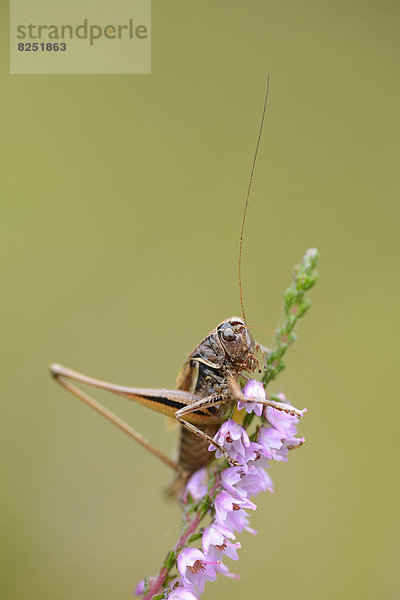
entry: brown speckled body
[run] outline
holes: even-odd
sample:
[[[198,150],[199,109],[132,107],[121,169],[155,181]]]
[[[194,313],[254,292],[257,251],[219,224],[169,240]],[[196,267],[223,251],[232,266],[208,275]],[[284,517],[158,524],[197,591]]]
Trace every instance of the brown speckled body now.
[[[178,388],[193,393],[202,398],[226,391],[226,387],[225,378],[216,370],[189,358],[191,374],[191,377],[187,377],[184,382],[178,383]],[[208,449],[209,443],[181,426],[178,461],[183,470],[190,474],[209,463],[214,456]],[[213,438],[216,433],[220,425],[215,423],[201,425],[201,429]],[[226,405],[220,409],[216,408],[208,410],[213,410],[214,414],[222,417],[226,410]]]
[[[177,389],[195,394],[199,398],[206,398],[217,395],[224,398],[224,403],[215,406],[211,405],[204,410],[195,412],[217,418],[218,422],[197,424],[198,428],[211,437],[216,434],[225,415],[231,409],[234,402],[229,393],[227,381],[227,376],[238,376],[241,370],[245,369],[252,370],[254,366],[250,359],[253,355],[254,347],[254,342],[244,322],[240,318],[234,317],[219,324],[194,350],[187,358],[177,378]],[[208,442],[181,425],[178,463],[184,472],[184,476],[178,476],[170,490],[173,494],[178,493],[191,474],[205,466],[214,458],[214,454],[208,451]],[[229,330],[234,338],[231,342],[224,338],[228,326],[237,332],[233,333]]]

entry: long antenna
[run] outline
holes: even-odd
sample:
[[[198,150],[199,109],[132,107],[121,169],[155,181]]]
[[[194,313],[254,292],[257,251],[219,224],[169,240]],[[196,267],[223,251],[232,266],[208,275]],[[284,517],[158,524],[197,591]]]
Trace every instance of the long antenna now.
[[[247,191],[245,204],[242,221],[240,238],[238,267],[240,300],[243,319],[246,321],[242,292],[242,278],[241,274],[242,254],[243,235],[249,199],[258,152],[265,116],[269,90],[270,74],[267,75],[267,84],[263,109],[255,151],[253,159]]]

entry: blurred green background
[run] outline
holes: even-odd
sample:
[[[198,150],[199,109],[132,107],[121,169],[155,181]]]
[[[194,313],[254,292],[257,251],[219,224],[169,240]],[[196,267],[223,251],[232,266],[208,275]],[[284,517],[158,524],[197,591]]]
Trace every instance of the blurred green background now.
[[[237,256],[241,216],[263,99],[267,71],[271,73],[271,93],[247,222],[244,249],[244,295],[249,322],[273,330],[281,315],[281,293],[290,281],[292,268],[310,245],[320,248],[320,281],[312,292],[313,308],[301,324],[299,342],[289,351],[288,368],[273,388],[285,391],[293,404],[310,409],[301,426],[308,442],[284,464],[273,465],[276,494],[260,496],[252,524],[261,533],[255,538],[243,533],[240,561],[229,565],[242,576],[239,582],[223,579],[206,587],[207,599],[253,597],[313,599],[398,598],[399,470],[397,380],[398,310],[399,4],[392,1],[324,1],[164,3],[152,1],[152,76],[9,76],[8,71],[8,7],[2,3],[1,114],[2,192],[0,228],[2,300],[1,389],[1,482],[2,599],[87,599],[130,598],[135,584],[145,573],[155,574],[179,530],[179,510],[161,494],[171,475],[163,465],[53,382],[46,368],[54,360],[94,376],[129,385],[171,387],[186,355],[222,318],[238,313]],[[96,396],[167,451],[173,449],[176,434],[166,433],[163,417],[123,399]],[[268,346],[272,336],[259,331],[258,339]]]

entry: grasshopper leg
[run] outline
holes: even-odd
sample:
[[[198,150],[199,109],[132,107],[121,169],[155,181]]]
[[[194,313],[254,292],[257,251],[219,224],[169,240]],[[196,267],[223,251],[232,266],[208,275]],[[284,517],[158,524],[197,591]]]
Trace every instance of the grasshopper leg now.
[[[175,414],[176,418],[182,426],[209,443],[214,445],[225,457],[232,466],[240,466],[240,463],[233,459],[231,457],[227,451],[217,442],[213,438],[191,423],[187,421],[184,417],[199,410],[203,410],[208,407],[214,407],[225,403],[229,400],[227,397],[217,394],[203,398],[179,410]]]
[[[69,370],[64,368],[59,365],[51,365],[50,369],[51,373],[57,382],[63,387],[113,423],[133,439],[148,450],[159,459],[177,472],[181,474],[182,470],[180,466],[152,444],[133,428],[104,406],[100,403],[74,385],[69,380]],[[103,389],[107,389],[104,384]]]
[[[267,367],[267,357],[270,352],[270,350],[261,344],[257,342],[256,343],[256,350],[258,350],[262,353],[264,365],[264,368],[266,371]]]
[[[252,402],[261,404],[272,407],[278,410],[289,414],[296,417],[301,417],[303,413],[302,411],[288,404],[280,402],[277,402],[268,398],[265,400],[254,399],[245,397],[236,378],[232,376],[227,377],[228,382],[228,386],[229,390],[234,398],[238,401],[248,402]]]

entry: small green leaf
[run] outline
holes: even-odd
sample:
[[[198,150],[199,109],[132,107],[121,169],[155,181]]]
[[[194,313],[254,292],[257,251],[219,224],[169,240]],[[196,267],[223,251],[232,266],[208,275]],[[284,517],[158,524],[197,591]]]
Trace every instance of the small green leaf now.
[[[173,550],[171,550],[164,561],[163,566],[163,568],[166,568],[167,570],[171,569],[174,564],[175,564],[177,555]]]
[[[188,540],[188,543],[192,543],[192,542],[196,541],[202,537],[202,534],[200,533],[195,533],[191,535]]]
[[[199,508],[199,513],[200,519],[201,519],[205,516],[212,506],[212,502],[210,496],[206,495],[200,507]]]
[[[185,507],[185,513],[188,514],[189,514],[195,511],[198,507],[199,502],[197,501],[192,501],[194,502],[189,502]]]
[[[145,575],[144,580],[144,595],[145,593],[146,595],[150,588],[150,584],[149,577],[148,575]]]
[[[300,264],[296,265],[294,269],[292,285],[283,293],[285,317],[283,325],[276,330],[276,348],[270,351],[266,360],[266,369],[263,378],[265,384],[276,378],[281,371],[286,367],[283,358],[288,348],[298,337],[292,332],[299,319],[304,316],[312,304],[309,299],[304,297],[306,291],[310,289],[317,281],[318,275],[315,270],[319,258],[319,254],[315,247],[307,250]]]
[[[242,425],[244,429],[247,429],[251,423],[253,419],[254,415],[253,411],[252,413],[246,413],[246,414],[243,420],[243,424]]]

